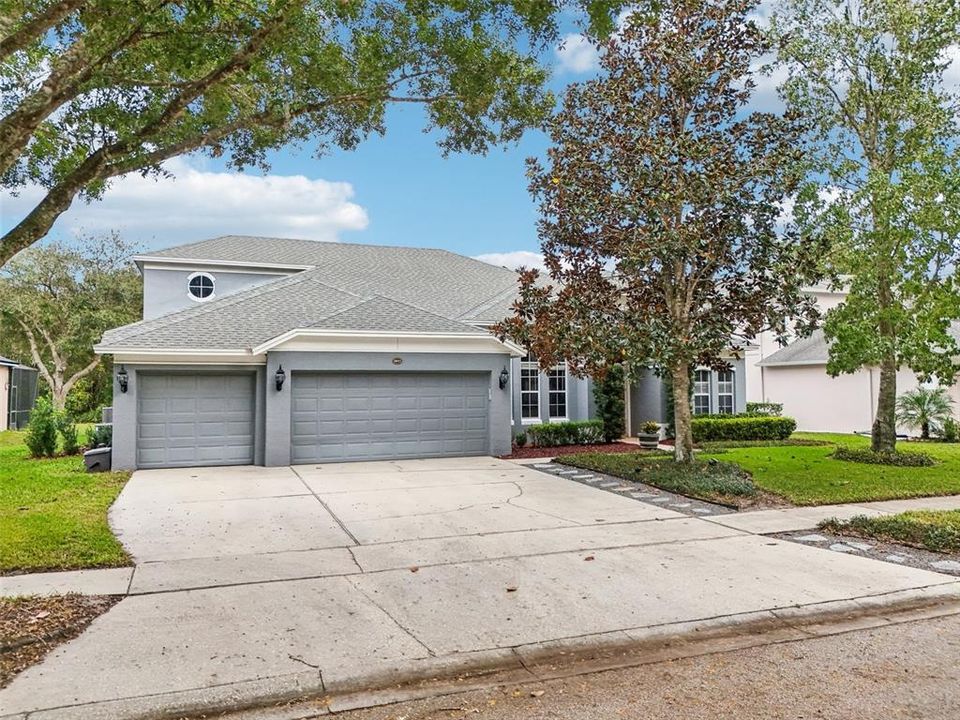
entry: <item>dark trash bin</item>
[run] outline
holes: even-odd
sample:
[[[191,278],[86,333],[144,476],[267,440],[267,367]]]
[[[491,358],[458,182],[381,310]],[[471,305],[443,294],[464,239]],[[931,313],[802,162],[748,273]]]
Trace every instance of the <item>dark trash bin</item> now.
[[[99,447],[86,451],[83,455],[87,472],[103,472],[111,470],[111,447]]]

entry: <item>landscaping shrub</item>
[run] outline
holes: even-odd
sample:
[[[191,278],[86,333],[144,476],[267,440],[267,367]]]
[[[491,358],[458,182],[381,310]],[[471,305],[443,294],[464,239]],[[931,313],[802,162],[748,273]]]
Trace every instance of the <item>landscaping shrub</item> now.
[[[761,402],[746,402],[746,415],[761,416],[781,416],[783,409],[783,403]]]
[[[62,441],[62,447],[64,455],[73,455],[78,454],[80,450],[77,427],[75,423],[68,413],[64,412],[59,412],[56,418],[57,428],[60,434]]]
[[[88,433],[88,444],[90,448],[107,447],[112,446],[112,425],[108,424],[98,424]],[[519,443],[519,434],[518,437],[518,445]]]
[[[710,461],[695,461],[691,463],[676,463],[666,456],[652,456],[641,453],[581,453],[558,458],[557,462],[611,475],[657,487],[664,490],[711,502],[734,505],[740,504],[738,499],[755,497],[759,491],[748,475],[739,465],[730,462]]]
[[[943,423],[940,434],[942,441],[949,443],[956,443],[960,437],[960,428],[958,428],[958,423],[952,418],[946,418]]]
[[[787,417],[730,415],[724,416],[712,416],[698,415],[693,418],[692,423],[693,440],[698,443],[714,441],[781,440],[788,439],[796,428],[796,420]]]
[[[608,442],[618,441],[625,434],[624,371],[622,365],[614,365],[608,369],[605,376],[596,380],[594,384],[594,397],[596,404],[597,415],[602,422],[604,439]]]
[[[527,442],[527,436],[525,432],[520,432],[515,435],[514,440],[515,444],[519,447],[525,446]]]
[[[847,521],[832,519],[820,523],[819,528],[826,531],[842,534],[850,534],[924,548],[936,552],[960,552],[960,511],[911,511],[895,515],[874,517],[856,516]]]
[[[554,447],[563,445],[596,444],[604,441],[604,429],[602,420],[586,420],[584,421],[572,421],[540,424],[529,427],[527,433],[533,445],[540,447]]]
[[[36,458],[45,457],[52,457],[56,454],[57,446],[57,417],[49,398],[41,397],[36,400],[34,408],[31,413],[24,441],[32,457]]]
[[[884,453],[876,452],[869,448],[857,448],[841,445],[834,450],[832,455],[835,459],[860,463],[906,467],[928,467],[936,464],[934,458],[926,453],[920,452],[907,452],[895,451]]]

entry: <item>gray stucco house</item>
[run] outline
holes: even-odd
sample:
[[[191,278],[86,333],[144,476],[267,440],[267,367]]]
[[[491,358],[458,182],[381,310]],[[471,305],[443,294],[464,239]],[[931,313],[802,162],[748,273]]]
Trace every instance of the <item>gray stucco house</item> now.
[[[591,418],[594,412],[591,381],[573,377],[562,364],[544,373],[522,348],[494,337],[487,327],[510,314],[517,287],[517,273],[443,250],[378,246],[289,239],[225,236],[136,257],[144,282],[144,320],[106,332],[96,352],[114,355],[113,464],[116,469],[235,464],[281,465],[337,461],[510,453],[512,435],[531,423]],[[742,373],[736,363],[729,376],[698,370],[700,397],[694,404],[699,411],[736,411],[743,406]],[[628,392],[628,423],[664,419],[665,398],[658,378],[642,377]]]

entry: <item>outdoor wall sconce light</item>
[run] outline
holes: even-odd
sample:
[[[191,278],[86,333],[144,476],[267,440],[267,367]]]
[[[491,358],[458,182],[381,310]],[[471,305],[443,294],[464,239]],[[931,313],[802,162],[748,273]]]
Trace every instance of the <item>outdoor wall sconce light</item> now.
[[[278,392],[282,390],[283,385],[285,381],[286,375],[281,364],[275,374],[275,385]]]
[[[121,393],[126,393],[128,389],[129,377],[124,365],[121,366],[117,374],[117,380]]]
[[[507,387],[509,380],[509,371],[505,365],[499,375],[499,385],[500,389],[504,389]]]

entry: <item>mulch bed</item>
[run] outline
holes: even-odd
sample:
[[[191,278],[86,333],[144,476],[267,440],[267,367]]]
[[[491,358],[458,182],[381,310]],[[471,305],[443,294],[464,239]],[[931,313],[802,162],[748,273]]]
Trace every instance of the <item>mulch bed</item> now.
[[[57,596],[35,596],[15,598],[0,598],[0,687],[4,687],[11,682],[14,676],[28,667],[39,662],[55,647],[80,635],[94,619],[108,610],[120,600],[120,596],[97,596],[61,595]]]
[[[515,447],[510,455],[499,456],[503,459],[545,458],[578,453],[614,453],[637,452],[650,452],[641,450],[638,445],[629,443],[616,442],[607,444],[581,445],[568,445],[552,447],[535,447],[531,446]]]

